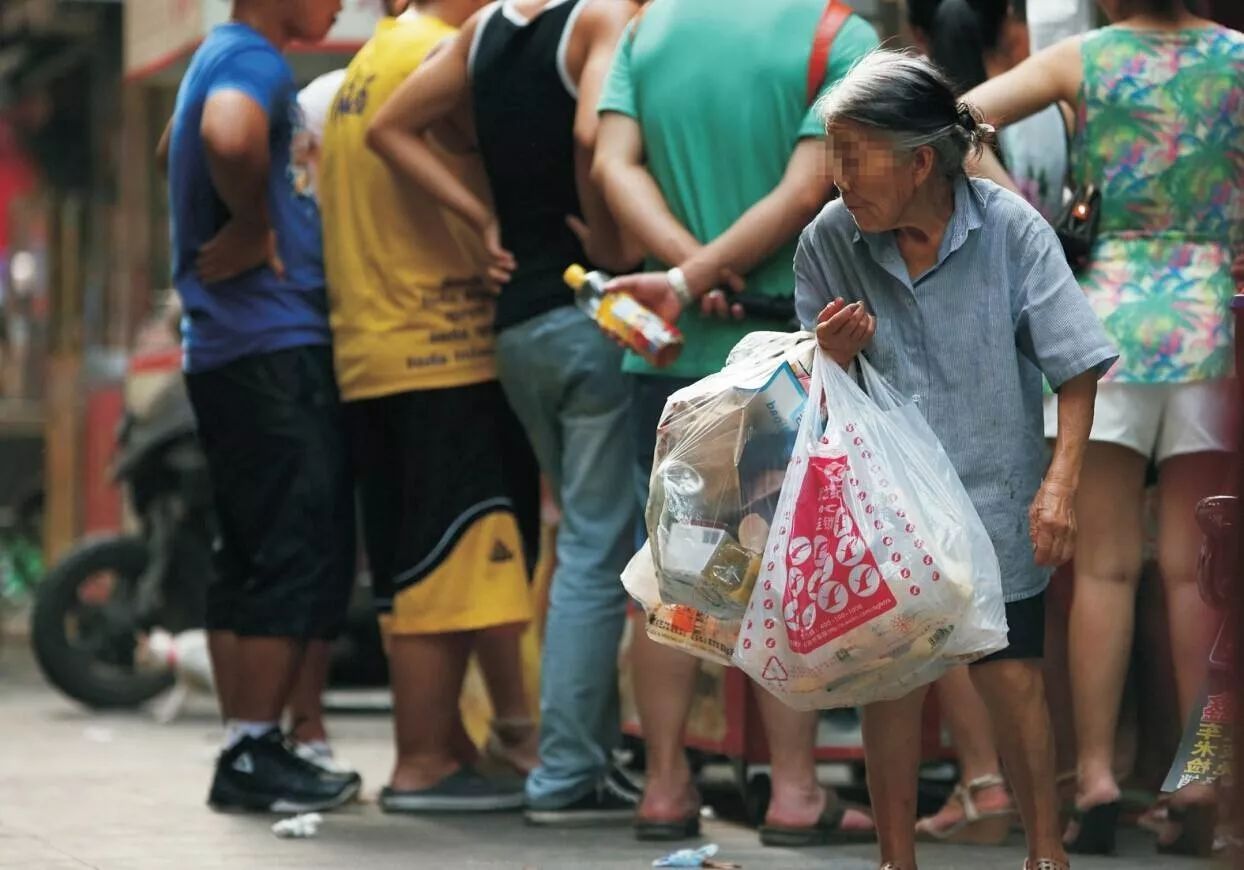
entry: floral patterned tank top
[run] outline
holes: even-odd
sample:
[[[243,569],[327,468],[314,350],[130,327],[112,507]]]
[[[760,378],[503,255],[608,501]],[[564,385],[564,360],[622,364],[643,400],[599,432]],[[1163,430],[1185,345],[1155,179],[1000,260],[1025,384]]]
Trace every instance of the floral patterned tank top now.
[[[1234,291],[1229,269],[1232,257],[1244,241],[1244,34],[1218,26],[1176,31],[1143,31],[1115,26],[1087,33],[1082,44],[1083,78],[1072,158],[1075,181],[1096,184],[1102,192],[1102,220],[1090,263],[1079,280],[1122,357],[1105,379],[1133,383],[1178,383],[1223,377],[1231,371],[1231,325],[1228,307]]]

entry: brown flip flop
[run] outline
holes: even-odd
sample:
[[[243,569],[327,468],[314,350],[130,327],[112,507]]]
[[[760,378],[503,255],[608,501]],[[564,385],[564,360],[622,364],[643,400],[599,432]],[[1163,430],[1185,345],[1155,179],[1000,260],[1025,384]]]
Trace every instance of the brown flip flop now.
[[[874,842],[876,838],[875,830],[852,831],[843,829],[842,824],[848,807],[839,805],[823,812],[816,824],[806,827],[791,827],[772,825],[762,825],[759,830],[760,840],[763,845],[769,847],[800,848],[819,846]]]
[[[680,819],[664,821],[651,820],[637,817],[634,824],[636,840],[652,842],[669,842],[695,838],[700,836],[701,828],[699,810]]]

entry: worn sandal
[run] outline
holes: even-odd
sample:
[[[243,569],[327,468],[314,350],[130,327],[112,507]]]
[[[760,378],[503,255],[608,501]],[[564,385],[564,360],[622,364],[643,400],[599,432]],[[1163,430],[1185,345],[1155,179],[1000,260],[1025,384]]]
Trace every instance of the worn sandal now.
[[[842,824],[848,808],[844,805],[838,805],[830,809],[825,810],[814,825],[807,827],[790,827],[771,825],[762,825],[759,830],[760,843],[768,847],[801,848],[808,847],[857,843],[876,842],[876,829],[858,830],[844,830]]]
[[[962,817],[948,827],[938,828],[934,822],[936,815],[920,819],[916,824],[916,835],[919,840],[978,845],[1000,845],[1008,838],[1011,826],[1017,815],[1013,806],[1003,809],[982,812],[976,805],[974,795],[985,789],[1005,786],[1005,782],[1001,776],[995,774],[977,778],[965,784],[957,784],[945,806],[956,804],[964,811]]]
[[[1121,801],[1117,800],[1085,809],[1073,811],[1071,819],[1078,827],[1075,837],[1065,841],[1065,847],[1069,853],[1088,855],[1112,855],[1115,851],[1118,822],[1121,812]]]
[[[1051,859],[1039,859],[1034,865],[1030,860],[1026,860],[1023,866],[1023,870],[1070,870],[1070,865],[1062,862]]]
[[[651,842],[671,842],[699,837],[701,829],[700,816],[698,811],[681,819],[661,821],[637,817],[634,824],[634,832],[637,840]]]
[[[1158,842],[1156,849],[1159,854],[1188,856],[1207,858],[1212,856],[1217,822],[1217,805],[1195,805],[1184,807],[1169,805],[1167,809],[1167,824],[1179,826],[1179,835],[1169,843]]]

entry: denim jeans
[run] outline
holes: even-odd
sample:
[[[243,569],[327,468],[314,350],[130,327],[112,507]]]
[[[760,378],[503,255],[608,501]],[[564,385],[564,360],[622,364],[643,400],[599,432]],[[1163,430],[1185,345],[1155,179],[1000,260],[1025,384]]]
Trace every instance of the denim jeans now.
[[[527,780],[527,803],[535,809],[557,809],[588,794],[606,773],[620,736],[617,668],[627,597],[619,576],[633,552],[632,443],[628,419],[631,403],[630,379],[621,372],[621,353],[578,308],[564,307],[502,331],[497,340],[498,378],[556,492],[562,514],[542,657],[540,765]]]

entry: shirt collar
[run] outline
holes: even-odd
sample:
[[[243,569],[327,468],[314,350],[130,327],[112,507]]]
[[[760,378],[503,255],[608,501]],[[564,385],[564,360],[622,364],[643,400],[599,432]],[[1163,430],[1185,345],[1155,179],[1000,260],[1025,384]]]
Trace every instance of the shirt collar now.
[[[984,224],[985,201],[982,193],[968,179],[966,175],[960,175],[954,186],[954,209],[940,247],[936,267],[965,243],[971,231],[981,228]],[[893,241],[893,231],[878,233],[863,233],[857,226],[853,235],[853,242],[865,241],[875,260]]]

